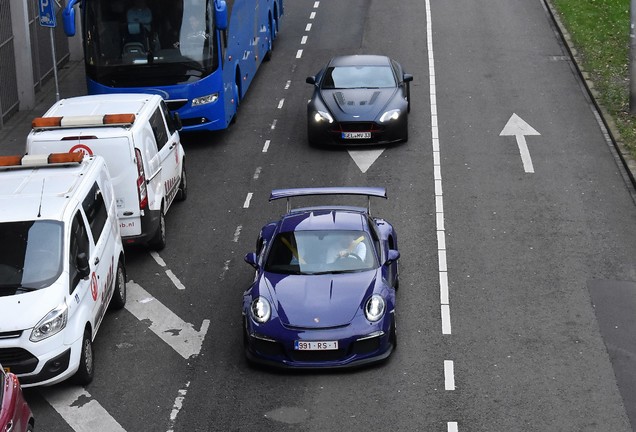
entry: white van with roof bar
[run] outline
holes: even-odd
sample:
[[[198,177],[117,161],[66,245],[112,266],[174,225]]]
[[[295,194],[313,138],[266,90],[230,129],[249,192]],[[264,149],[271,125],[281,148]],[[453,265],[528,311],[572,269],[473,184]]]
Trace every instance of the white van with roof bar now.
[[[124,244],[147,244],[158,250],[164,248],[166,243],[165,214],[175,200],[185,200],[187,196],[187,185],[184,151],[179,138],[180,121],[177,115],[171,116],[162,98],[158,95],[144,94],[104,94],[63,99],[54,104],[43,117],[35,118],[32,123],[32,130],[27,138],[26,153],[78,152],[88,155],[99,154],[106,160],[114,186],[117,205],[117,212]]]
[[[125,257],[116,212],[114,191],[105,160],[99,156],[84,156],[79,153],[61,153],[48,155],[0,156],[0,325],[0,363],[7,370],[17,375],[23,387],[54,384],[73,376],[77,383],[84,385],[92,380],[94,372],[93,342],[108,307],[119,309],[125,307],[126,297]]]

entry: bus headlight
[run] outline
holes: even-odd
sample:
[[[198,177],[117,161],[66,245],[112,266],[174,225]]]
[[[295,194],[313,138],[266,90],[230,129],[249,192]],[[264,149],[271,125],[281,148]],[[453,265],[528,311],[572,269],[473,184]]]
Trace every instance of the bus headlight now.
[[[213,93],[215,94],[212,94],[195,98],[192,101],[192,107],[196,106],[214,103],[218,100],[218,93]]]

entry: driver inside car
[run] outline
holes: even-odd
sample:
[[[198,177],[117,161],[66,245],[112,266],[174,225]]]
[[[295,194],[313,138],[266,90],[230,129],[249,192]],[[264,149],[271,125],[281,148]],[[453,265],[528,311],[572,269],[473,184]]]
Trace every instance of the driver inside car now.
[[[367,246],[364,240],[366,238],[360,233],[348,233],[339,234],[337,244],[328,255],[328,262],[333,262],[338,259],[343,258],[350,257],[358,259],[362,261],[366,261]]]

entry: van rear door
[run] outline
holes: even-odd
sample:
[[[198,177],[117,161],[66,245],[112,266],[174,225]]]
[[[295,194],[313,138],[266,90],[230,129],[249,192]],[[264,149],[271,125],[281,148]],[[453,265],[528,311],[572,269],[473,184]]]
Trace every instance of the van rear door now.
[[[82,136],[65,137],[57,140],[47,139],[46,133],[41,133],[27,142],[27,152],[33,154],[41,153],[46,154],[54,152],[80,152],[90,155],[100,155],[105,159],[112,181],[115,193],[117,208],[117,214],[120,224],[122,237],[141,235],[141,211],[139,205],[139,198],[137,190],[137,168],[132,144],[127,136],[108,137]]]

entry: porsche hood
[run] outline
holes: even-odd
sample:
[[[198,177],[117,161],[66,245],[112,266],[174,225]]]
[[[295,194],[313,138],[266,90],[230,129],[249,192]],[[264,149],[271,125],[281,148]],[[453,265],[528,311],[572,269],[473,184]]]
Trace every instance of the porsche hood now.
[[[267,286],[271,291],[279,317],[283,324],[296,327],[311,328],[326,328],[347,325],[361,309],[364,301],[373,290],[376,282],[377,271],[371,271],[343,274],[331,274],[307,276],[289,275],[274,283],[272,279],[266,278]]]

